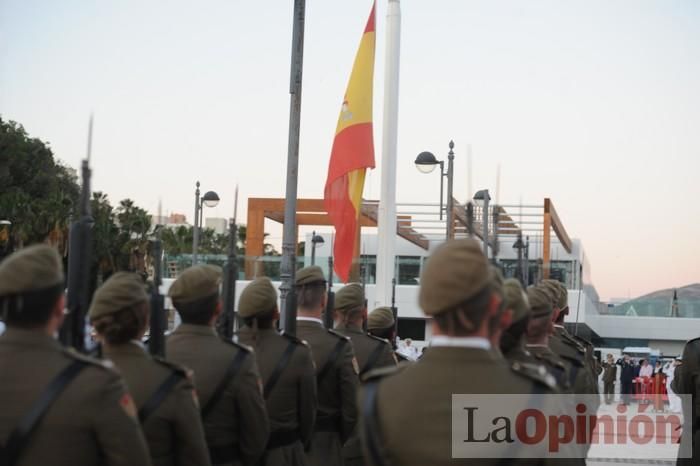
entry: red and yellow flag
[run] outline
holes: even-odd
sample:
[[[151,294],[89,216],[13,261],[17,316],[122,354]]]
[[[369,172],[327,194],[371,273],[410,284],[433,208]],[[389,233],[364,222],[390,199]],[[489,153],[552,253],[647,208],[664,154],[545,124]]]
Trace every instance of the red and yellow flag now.
[[[337,231],[333,251],[335,272],[344,283],[348,281],[354,253],[362,203],[362,197],[366,168],[375,168],[372,117],[374,60],[375,56],[375,5],[373,4],[358,50],[342,105],[335,134],[324,193],[324,205]]]

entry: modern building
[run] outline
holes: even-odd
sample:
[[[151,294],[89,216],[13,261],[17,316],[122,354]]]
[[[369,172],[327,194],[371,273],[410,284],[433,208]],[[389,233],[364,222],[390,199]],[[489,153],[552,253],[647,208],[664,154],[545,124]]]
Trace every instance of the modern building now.
[[[205,228],[214,230],[218,234],[225,234],[228,229],[228,221],[226,218],[210,217],[205,219]]]

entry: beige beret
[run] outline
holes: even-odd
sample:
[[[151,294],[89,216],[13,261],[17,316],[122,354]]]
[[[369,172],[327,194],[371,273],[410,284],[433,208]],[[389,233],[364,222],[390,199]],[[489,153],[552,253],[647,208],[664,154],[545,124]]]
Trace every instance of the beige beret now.
[[[557,306],[558,302],[558,296],[559,292],[557,287],[552,283],[546,281],[542,281],[535,286],[541,289],[547,296],[550,300],[552,307]]]
[[[503,287],[504,281],[502,273],[500,269],[493,265],[489,265],[490,282],[492,287],[494,291],[500,295],[503,295]]]
[[[519,281],[511,278],[504,281],[503,290],[505,308],[513,310],[513,322],[516,322],[528,316],[530,312],[530,309],[527,295],[522,288]]]
[[[265,277],[261,277],[254,280],[249,284],[245,288],[242,292],[239,299],[238,310],[239,315],[243,318],[252,317],[258,314],[268,312],[276,308],[277,304],[277,292],[269,278]]]
[[[550,279],[546,279],[540,283],[548,287],[552,290],[553,303],[557,308],[563,309],[568,306],[568,290],[562,283],[557,280]]]
[[[321,268],[315,265],[311,266],[305,267],[297,271],[295,275],[295,286],[302,286],[311,284],[316,283],[325,283],[326,279]]]
[[[188,303],[211,296],[218,293],[222,275],[221,267],[209,265],[197,265],[184,270],[174,282],[169,289],[169,295],[172,300],[181,303]]]
[[[365,293],[360,283],[350,283],[341,288],[335,295],[334,306],[335,310],[345,311],[346,310],[353,310],[359,307],[363,307],[365,302]]]
[[[532,317],[536,318],[552,314],[553,310],[551,297],[548,293],[546,287],[542,286],[532,286],[527,288],[527,296],[529,303]]]
[[[50,288],[61,284],[65,281],[61,259],[56,249],[44,244],[39,244],[24,248],[6,258],[0,265],[0,296],[20,294]]]
[[[123,309],[148,301],[149,297],[146,292],[145,285],[141,277],[135,273],[125,272],[117,272],[110,277],[94,294],[88,314],[91,321],[107,315],[113,314]]]
[[[375,309],[368,315],[367,326],[368,330],[379,329],[384,329],[389,328],[394,326],[395,322],[393,312],[390,307],[380,307]]]
[[[466,239],[450,240],[437,247],[427,260],[420,279],[419,304],[426,315],[435,315],[451,309],[457,305],[472,298],[489,285],[490,275],[488,261],[482,252],[480,244],[474,240]]]

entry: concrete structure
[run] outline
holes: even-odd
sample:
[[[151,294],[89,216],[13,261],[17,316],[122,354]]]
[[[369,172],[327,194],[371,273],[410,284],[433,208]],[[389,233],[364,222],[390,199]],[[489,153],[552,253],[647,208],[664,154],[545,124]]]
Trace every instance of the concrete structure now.
[[[205,219],[205,223],[204,227],[208,229],[213,229],[218,235],[226,234],[228,230],[228,226],[229,222],[226,218],[210,217]]]

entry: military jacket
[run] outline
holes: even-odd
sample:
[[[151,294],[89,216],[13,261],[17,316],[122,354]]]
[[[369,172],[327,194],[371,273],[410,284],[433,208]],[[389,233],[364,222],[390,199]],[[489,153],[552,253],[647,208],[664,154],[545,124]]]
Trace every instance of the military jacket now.
[[[88,364],[54,401],[32,434],[16,466],[50,465],[55,466],[95,465],[126,466],[151,464],[146,442],[137,421],[135,406],[122,378],[105,363],[65,350],[55,339],[36,331],[8,328],[0,338],[0,444],[5,445],[10,434],[54,378],[78,358]]]
[[[310,441],[317,409],[317,392],[315,370],[310,348],[304,341],[288,335],[281,335],[274,329],[258,329],[256,333],[249,327],[244,327],[238,332],[239,342],[254,347],[259,368],[264,386],[268,381],[289,344],[296,346],[287,365],[280,373],[277,383],[266,399],[267,412],[270,422],[271,432],[290,431],[298,431],[302,442],[306,444]]]
[[[304,340],[310,345],[318,374],[324,367],[340,341],[344,341],[339,357],[330,362],[331,366],[322,379],[317,378],[318,390],[318,402],[317,423],[329,420],[337,420],[337,426],[343,442],[351,435],[357,420],[356,394],[359,383],[359,368],[350,339],[333,331],[325,329],[320,321],[303,320],[299,319],[297,323],[297,337]]]
[[[569,392],[571,389],[568,366],[562,359],[552,352],[548,346],[542,345],[531,345],[527,344],[525,348],[535,359],[538,362],[544,365],[550,373],[554,376],[557,381],[557,385],[562,392]]]
[[[141,346],[139,342],[133,342],[122,345],[103,345],[103,357],[113,362],[124,378],[139,410],[174,372],[181,377],[181,381],[176,384],[157,408],[143,423],[143,430],[148,443],[153,466],[186,465],[197,466],[209,463],[209,455],[206,444],[199,410],[193,385],[184,368],[151,357]]]
[[[377,368],[397,365],[397,361],[394,355],[391,345],[389,341],[364,332],[361,327],[343,325],[336,328],[337,332],[351,339],[353,348],[361,374]],[[370,362],[370,358],[375,359]]]
[[[225,376],[230,365],[238,353],[242,351],[247,353],[242,366],[236,376],[227,384],[221,397],[208,415],[203,419],[205,438],[210,449],[231,449],[243,464],[252,465],[262,456],[268,440],[269,424],[262,394],[262,383],[258,370],[254,353],[249,348],[220,339],[210,326],[182,324],[166,340],[167,359],[194,370],[195,385],[200,405],[204,407],[213,396],[216,389]]]
[[[361,412],[360,426],[363,430],[369,422],[376,426],[379,432],[380,452],[383,464],[410,466],[480,465],[503,464],[503,459],[470,458],[457,460],[452,457],[452,394],[511,394],[556,393],[553,378],[534,374],[521,363],[508,363],[499,352],[476,348],[450,347],[435,346],[429,349],[421,360],[413,364],[403,366],[391,374],[378,379],[375,419],[368,420],[366,410]],[[545,464],[546,460],[535,459],[517,460],[517,452],[512,452],[507,464]],[[384,370],[380,370],[365,376],[370,381]],[[366,393],[363,389],[360,402],[364,405]],[[523,407],[527,406],[527,398],[523,398]],[[363,432],[363,442],[368,436]]]

